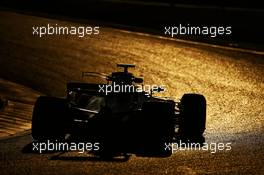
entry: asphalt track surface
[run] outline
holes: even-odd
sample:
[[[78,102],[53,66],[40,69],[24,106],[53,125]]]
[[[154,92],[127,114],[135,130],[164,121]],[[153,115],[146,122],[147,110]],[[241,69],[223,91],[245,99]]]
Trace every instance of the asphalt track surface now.
[[[145,84],[166,85],[166,92],[161,96],[168,96],[178,99],[185,93],[201,93],[207,98],[207,120],[205,136],[207,143],[231,143],[231,150],[204,151],[177,151],[171,156],[167,158],[152,158],[131,156],[128,161],[102,161],[91,159],[85,154],[73,153],[64,154],[61,159],[51,160],[55,153],[45,154],[35,154],[25,151],[26,145],[31,142],[30,132],[0,140],[0,174],[133,174],[262,174],[264,170],[264,134],[263,120],[264,112],[264,53],[251,51],[227,48],[188,42],[109,28],[100,28],[100,34],[81,38],[74,36],[47,36],[40,38],[32,35],[32,26],[48,25],[46,23],[73,26],[86,26],[90,24],[81,24],[24,15],[1,11],[0,16],[0,77],[26,86],[44,94],[58,96],[65,96],[65,82],[72,81],[99,81],[94,79],[82,79],[81,71],[92,71],[109,73],[116,70],[116,63],[136,63],[135,74],[145,76]],[[36,98],[36,94],[32,93],[32,97],[29,93],[27,98]]]

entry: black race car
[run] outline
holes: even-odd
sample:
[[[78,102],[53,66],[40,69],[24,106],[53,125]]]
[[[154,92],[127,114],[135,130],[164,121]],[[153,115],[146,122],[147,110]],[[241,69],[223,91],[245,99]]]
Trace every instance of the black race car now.
[[[90,75],[95,75],[106,77],[107,83],[103,84],[81,83],[72,82],[67,84],[67,94],[66,98],[58,98],[54,97],[40,96],[37,100],[34,107],[32,119],[32,136],[35,141],[42,142],[47,140],[59,142],[73,142],[77,143],[84,142],[99,143],[99,148],[94,154],[101,156],[115,156],[119,154],[127,154],[129,153],[144,156],[168,156],[172,154],[172,149],[165,149],[165,146],[173,142],[196,143],[203,144],[205,140],[203,134],[205,130],[206,114],[206,101],[203,95],[195,94],[184,94],[179,103],[165,98],[154,97],[152,94],[164,90],[160,87],[151,88],[148,92],[143,89],[143,78],[135,77],[132,73],[128,72],[128,68],[135,67],[135,65],[127,64],[118,64],[118,67],[122,67],[124,70],[120,72],[114,72],[107,76],[103,74],[90,72],[83,72],[83,76]]]

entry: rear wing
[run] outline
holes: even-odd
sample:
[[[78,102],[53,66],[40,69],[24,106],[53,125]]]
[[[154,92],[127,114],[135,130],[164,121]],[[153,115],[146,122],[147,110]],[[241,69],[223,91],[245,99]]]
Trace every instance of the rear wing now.
[[[117,64],[117,67],[123,67],[124,69],[124,73],[128,73],[128,68],[135,68],[135,65],[133,64],[126,64],[121,63]]]

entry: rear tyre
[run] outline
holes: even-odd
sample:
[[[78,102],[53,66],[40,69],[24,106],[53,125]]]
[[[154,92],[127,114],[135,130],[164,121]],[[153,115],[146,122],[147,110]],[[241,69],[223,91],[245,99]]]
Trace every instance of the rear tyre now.
[[[173,138],[174,132],[174,123],[173,123],[175,115],[174,112],[175,104],[173,101],[169,102],[162,102],[156,101],[158,102],[148,102],[144,103],[142,109],[143,109],[141,117],[139,126],[138,131],[141,131],[136,135],[140,138],[139,141],[140,145],[138,145],[139,151],[139,155],[142,156],[165,157],[170,156],[173,150],[165,149],[165,144],[171,143]]]
[[[197,143],[201,143],[201,144],[205,142],[205,138],[204,138],[203,134],[205,130],[206,118],[206,100],[204,96],[199,94],[184,94],[181,100],[180,107],[180,121],[179,132],[180,140],[183,142]]]
[[[0,95],[0,112],[4,107],[4,101]]]
[[[65,127],[68,117],[68,110],[67,103],[66,99],[57,98],[53,97],[48,97],[42,96],[37,99],[37,100],[34,107],[32,119],[32,136],[35,141],[52,140],[63,140],[65,136],[66,132],[66,128]]]

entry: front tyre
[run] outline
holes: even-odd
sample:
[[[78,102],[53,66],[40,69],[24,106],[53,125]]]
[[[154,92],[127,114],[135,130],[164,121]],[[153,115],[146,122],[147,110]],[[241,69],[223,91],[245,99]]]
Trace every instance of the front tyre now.
[[[180,138],[183,142],[200,143],[202,143],[201,144],[205,142],[205,138],[203,136],[204,130],[205,132],[206,118],[206,100],[204,96],[199,94],[184,94],[181,100],[180,105],[180,119],[179,134]]]

